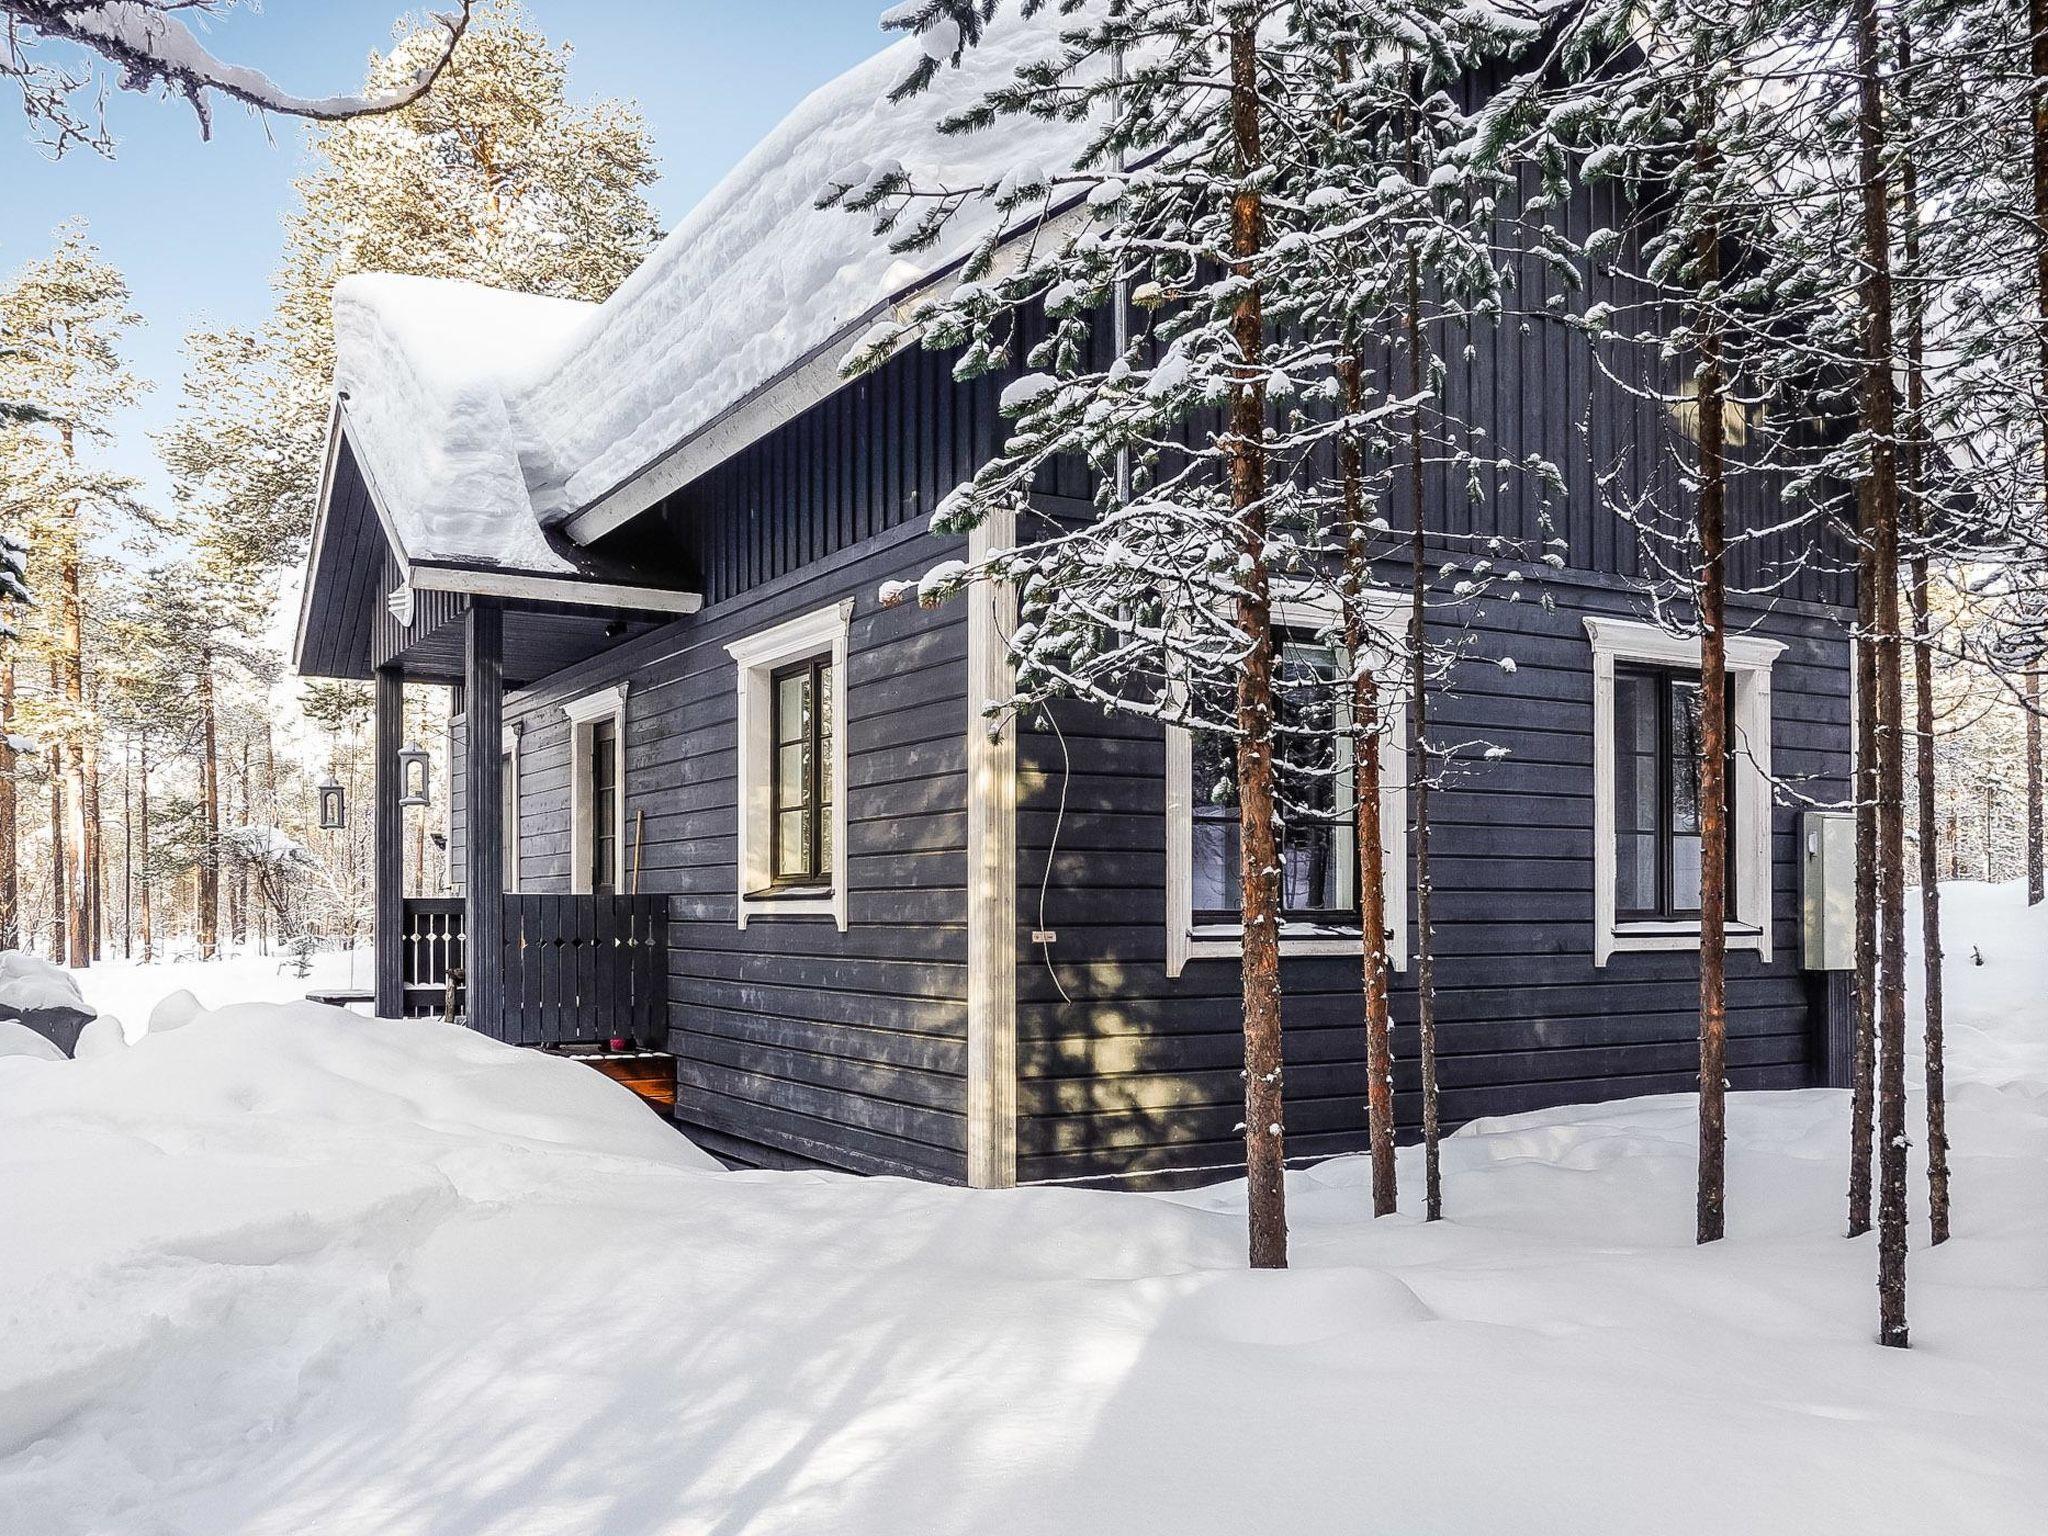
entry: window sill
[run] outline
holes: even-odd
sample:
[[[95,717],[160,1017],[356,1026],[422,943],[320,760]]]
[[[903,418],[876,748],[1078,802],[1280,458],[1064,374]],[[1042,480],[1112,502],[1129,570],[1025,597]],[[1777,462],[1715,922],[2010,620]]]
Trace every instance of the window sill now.
[[[1638,921],[1618,923],[1611,930],[1610,949],[1613,953],[1698,950],[1701,931],[1698,921]],[[1730,922],[1726,925],[1727,946],[1731,949],[1752,950],[1760,954],[1766,954],[1763,929],[1754,924]]]
[[[1361,929],[1351,926],[1288,922],[1281,926],[1279,949],[1282,957],[1360,957],[1362,948]],[[1203,924],[1187,930],[1186,959],[1242,959],[1242,925],[1230,924]],[[1395,970],[1405,970],[1405,955],[1396,949],[1390,956]]]
[[[848,927],[842,895],[829,887],[803,887],[785,891],[771,890],[741,894],[738,900],[737,926],[744,930],[752,919],[806,918],[823,917],[831,918],[842,933]]]

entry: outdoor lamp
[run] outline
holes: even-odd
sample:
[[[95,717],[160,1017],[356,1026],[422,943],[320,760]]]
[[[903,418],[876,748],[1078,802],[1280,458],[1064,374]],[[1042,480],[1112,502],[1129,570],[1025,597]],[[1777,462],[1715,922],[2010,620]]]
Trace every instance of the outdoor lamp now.
[[[398,803],[402,807],[423,807],[428,804],[429,754],[415,743],[408,743],[397,755],[401,793]]]
[[[319,806],[319,825],[324,830],[336,830],[345,828],[347,824],[345,791],[330,769],[329,775],[316,786]]]

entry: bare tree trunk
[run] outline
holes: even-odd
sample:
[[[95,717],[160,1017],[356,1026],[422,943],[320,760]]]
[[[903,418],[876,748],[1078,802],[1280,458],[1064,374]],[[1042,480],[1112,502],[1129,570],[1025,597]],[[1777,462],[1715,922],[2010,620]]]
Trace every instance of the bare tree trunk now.
[[[121,947],[123,960],[133,960],[134,878],[133,770],[133,739],[131,733],[122,760],[122,815],[123,837]]]
[[[89,919],[87,929],[89,959],[96,961],[104,957],[106,946],[104,833],[102,815],[101,746],[98,735],[97,702],[95,698],[93,715],[84,734],[86,760],[84,765],[86,862]]]
[[[146,731],[138,746],[137,792],[138,841],[141,870],[139,909],[143,963],[152,963],[155,958],[155,935],[152,902],[153,871],[152,867],[148,737]]]
[[[1726,1072],[1726,952],[1728,820],[1724,536],[1725,484],[1725,384],[1718,321],[1705,305],[1696,317],[1699,333],[1697,391],[1700,474],[1697,521],[1700,556],[1698,614],[1701,631],[1700,808],[1701,868],[1699,1004],[1699,1096],[1696,1242],[1703,1244],[1720,1240],[1725,1230]],[[1708,217],[1698,238],[1695,280],[1704,291],[1719,285],[1719,235],[1716,221]],[[1704,134],[1698,142],[1702,181],[1716,174],[1716,155]],[[1710,103],[1700,125],[1707,130],[1715,117]]]
[[[1232,320],[1243,371],[1231,384],[1228,407],[1229,480],[1246,564],[1236,619],[1249,647],[1239,679],[1237,773],[1240,806],[1246,1138],[1250,1263],[1258,1269],[1287,1266],[1279,951],[1280,892],[1273,734],[1274,643],[1266,562],[1265,385],[1257,364],[1264,347],[1263,303],[1252,264],[1263,248],[1265,231],[1263,201],[1250,176],[1262,163],[1255,32],[1243,24],[1229,34],[1230,122],[1241,180],[1232,202],[1230,221],[1235,270],[1246,281]]]
[[[1864,269],[1859,285],[1864,327],[1863,418],[1871,443],[1871,500],[1875,549],[1879,734],[1877,841],[1881,949],[1879,967],[1879,1174],[1878,1187],[1880,1343],[1906,1348],[1907,1156],[1903,1052],[1905,1028],[1903,786],[1899,496],[1895,452],[1897,437],[1892,378],[1893,353],[1889,199],[1876,0],[1856,0],[1855,21],[1858,85],[1859,178],[1861,183]]]
[[[195,894],[195,922],[200,959],[207,960],[219,957],[220,888],[219,883],[220,799],[216,705],[211,653],[202,653],[198,684],[202,731],[201,792],[204,843],[198,867]]]
[[[1412,669],[1411,728],[1416,767],[1414,778],[1417,939],[1418,1051],[1421,1076],[1426,1222],[1443,1218],[1440,1157],[1441,1132],[1432,911],[1433,887],[1430,840],[1432,763],[1428,744],[1425,525],[1425,455],[1423,420],[1419,403],[1408,418],[1410,543],[1411,565],[1409,636]],[[1407,390],[1418,403],[1424,392],[1428,347],[1423,318],[1421,266],[1416,249],[1410,245],[1406,259],[1404,328],[1407,351]],[[1408,180],[1420,182],[1414,115],[1410,112],[1406,151]]]
[[[1921,266],[1919,187],[1916,156],[1909,149],[1899,157],[1904,250],[1908,279],[1905,292],[1907,418],[1905,444],[1905,500],[1913,542],[1909,568],[1916,712],[1914,740],[1924,999],[1924,1052],[1931,1243],[1939,1246],[1950,1236],[1949,1144],[1946,1128],[1944,1014],[1939,831],[1937,820],[1932,626],[1925,471],[1925,296]],[[1900,118],[1909,135],[1915,122],[1911,85],[1914,77],[1911,27],[1902,14],[1897,22]]]
[[[1875,565],[1869,483],[1859,488],[1860,544],[1858,567],[1858,637],[1855,644],[1857,714],[1855,722],[1854,769],[1856,869],[1855,903],[1856,1015],[1852,1058],[1851,1131],[1847,1234],[1852,1238],[1870,1231],[1872,1218],[1877,967],[1876,827],[1877,683],[1874,642],[1877,574]]]
[[[66,959],[69,927],[66,869],[63,749],[61,742],[53,742],[49,749],[49,793],[51,856],[51,960],[61,965]],[[54,683],[57,669],[53,663],[52,670]]]
[[[246,861],[237,861],[231,895],[232,918],[231,925],[232,942],[238,948],[247,943],[251,897],[249,866]],[[241,793],[240,825],[249,826],[254,824],[251,770],[250,741],[245,732],[241,745],[239,786]]]
[[[2048,317],[2048,0],[2029,0],[2030,56],[2032,107],[2031,157],[2036,238],[2036,312]],[[2041,712],[2043,701],[2038,662],[2025,677],[2026,837],[2027,900],[2031,906],[2044,900],[2043,759]],[[2041,391],[2043,508],[2048,508],[2048,322],[2038,326],[2037,386]]]
[[[272,722],[266,716],[263,728],[265,771],[265,802],[264,821],[266,826],[281,826],[277,801],[276,765]],[[270,933],[268,907],[260,907],[257,916],[259,954],[270,954]]]
[[[1355,433],[1345,433],[1339,451],[1347,530],[1345,578],[1346,638],[1352,672],[1351,703],[1355,787],[1355,862],[1361,927],[1363,1000],[1368,1091],[1367,1108],[1374,1217],[1392,1214],[1398,1207],[1384,856],[1381,800],[1382,764],[1378,684],[1366,661],[1376,647],[1365,621],[1365,595],[1371,584],[1370,549],[1363,483],[1363,453]],[[1363,368],[1354,351],[1337,365],[1348,412],[1355,420],[1363,410]]]
[[[16,671],[12,656],[0,663],[0,949],[14,950],[23,947],[20,909],[18,756],[12,744],[14,737]]]
[[[64,855],[58,866],[65,889],[64,961],[76,969],[90,964],[89,929],[90,924],[85,823],[85,734],[83,684],[83,607],[76,509],[72,510],[60,542],[58,580],[58,654],[53,660],[53,690],[63,714],[62,745]],[[62,431],[66,457],[74,454],[69,426]]]

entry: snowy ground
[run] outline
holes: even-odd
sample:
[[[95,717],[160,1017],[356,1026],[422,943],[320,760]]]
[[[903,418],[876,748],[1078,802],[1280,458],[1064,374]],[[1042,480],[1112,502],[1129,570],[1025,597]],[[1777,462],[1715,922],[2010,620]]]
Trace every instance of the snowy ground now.
[[[1731,1114],[1730,1240],[1704,1252],[1691,1246],[1692,1108],[1676,1097],[1489,1122],[1447,1144],[1447,1224],[1366,1220],[1360,1164],[1328,1164],[1293,1181],[1294,1272],[1244,1273],[1241,1202],[1230,1189],[1176,1199],[1052,1190],[985,1193],[807,1175],[724,1175],[599,1075],[430,1024],[382,1024],[310,1010],[233,1007],[94,1060],[0,1062],[0,1532],[516,1536],[722,1532],[1622,1533],[2038,1532],[2048,1496],[2048,913],[2020,917],[2011,892],[1954,890],[1956,1239],[1912,1260],[1914,1351],[1874,1346],[1873,1243],[1840,1239],[1846,1108],[1841,1094],[1738,1095]]]

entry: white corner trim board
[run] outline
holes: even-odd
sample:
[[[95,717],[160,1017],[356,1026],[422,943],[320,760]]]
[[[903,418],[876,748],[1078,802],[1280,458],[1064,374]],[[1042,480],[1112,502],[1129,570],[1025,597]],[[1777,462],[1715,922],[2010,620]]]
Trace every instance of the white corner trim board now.
[[[614,721],[617,754],[617,789],[613,797],[613,890],[627,891],[625,870],[626,742],[626,684],[622,682],[564,702],[560,708],[571,723],[570,746],[571,786],[571,890],[583,895],[592,891],[591,866],[594,841],[590,779],[592,726],[603,718]]]
[[[1016,997],[1018,957],[1017,722],[1006,718],[994,735],[984,706],[1009,704],[1014,694],[1014,674],[1005,638],[1017,627],[1017,599],[1013,586],[976,582],[968,592],[966,761],[968,770],[967,871],[968,1184],[975,1187],[1008,1187],[1016,1183]],[[1015,544],[1015,512],[994,513],[969,534],[969,562]]]
[[[1191,960],[1242,958],[1242,935],[1238,928],[1198,929],[1193,922],[1193,823],[1192,734],[1179,726],[1167,726],[1165,739],[1166,871],[1166,969],[1169,977],[1179,977]],[[1395,971],[1406,971],[1408,943],[1408,855],[1407,772],[1408,714],[1403,693],[1388,687],[1380,695],[1388,724],[1382,736],[1381,826],[1389,958]],[[1362,940],[1357,931],[1310,930],[1298,925],[1284,925],[1279,946],[1282,957],[1362,957]],[[1328,630],[1340,620],[1336,600],[1319,597],[1315,601],[1283,597],[1273,604],[1273,622],[1280,628],[1304,631]],[[1390,595],[1373,605],[1381,611],[1379,621],[1397,628],[1405,622],[1405,606]]]
[[[1698,948],[1697,923],[1618,923],[1616,915],[1616,827],[1614,737],[1615,671],[1617,662],[1699,668],[1700,640],[1637,621],[1590,616],[1583,620],[1590,641],[1593,667],[1594,913],[1594,964],[1604,967],[1614,953]],[[1729,949],[1753,949],[1765,961],[1772,959],[1772,818],[1771,669],[1785,647],[1781,642],[1748,635],[1729,635],[1724,644],[1733,697],[1735,766],[1731,786],[1737,825]]]
[[[744,930],[751,919],[829,916],[841,932],[848,928],[847,745],[847,670],[850,624],[856,601],[849,597],[829,606],[748,635],[724,647],[736,664],[737,807],[736,926]],[[772,674],[778,667],[829,651],[832,663],[832,818],[832,868],[830,886],[811,895],[765,898],[749,895],[769,887],[772,840]]]

